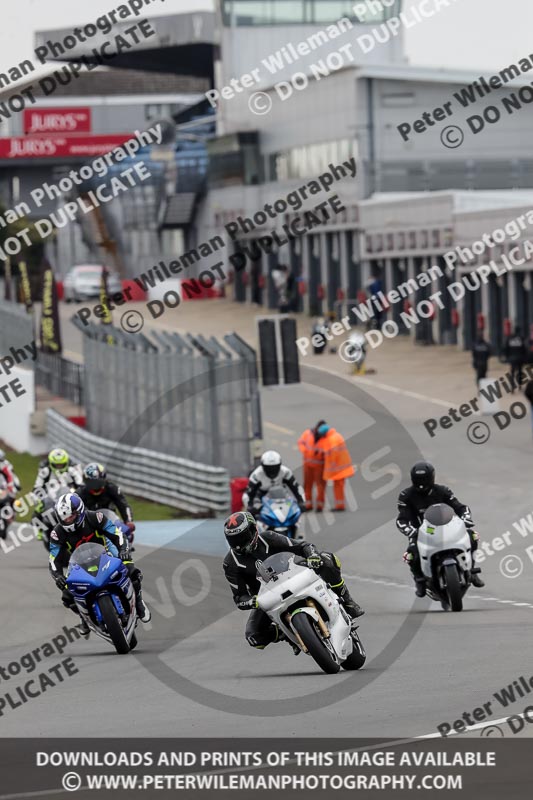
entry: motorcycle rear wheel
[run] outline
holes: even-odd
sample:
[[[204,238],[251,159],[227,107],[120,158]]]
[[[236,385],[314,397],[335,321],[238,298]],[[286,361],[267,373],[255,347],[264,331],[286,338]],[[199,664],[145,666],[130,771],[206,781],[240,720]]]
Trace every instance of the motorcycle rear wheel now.
[[[444,568],[445,581],[447,594],[452,612],[459,612],[463,609],[461,585],[457,566],[454,564],[447,564]]]
[[[112,600],[109,596],[101,596],[98,601],[101,613],[108,632],[118,654],[127,654],[130,650],[130,646],[125,635]]]
[[[310,655],[321,669],[328,674],[336,674],[340,669],[340,665],[336,662],[320,636],[316,630],[314,622],[307,613],[303,612],[295,614],[292,618],[291,622],[294,628],[298,633],[308,650]]]

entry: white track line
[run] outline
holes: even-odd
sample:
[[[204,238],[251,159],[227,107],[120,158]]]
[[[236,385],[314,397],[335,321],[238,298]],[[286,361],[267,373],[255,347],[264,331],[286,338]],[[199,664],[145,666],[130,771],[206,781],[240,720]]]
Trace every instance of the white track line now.
[[[403,396],[439,405],[448,409],[457,406],[457,403],[427,396],[422,394],[403,389],[376,381],[370,378],[358,376],[355,382],[364,384],[378,388]],[[322,371],[340,378],[348,379],[354,377],[349,375],[343,375],[330,369],[314,365],[307,365],[314,369]]]
[[[411,590],[414,588],[411,585],[384,579],[371,578],[358,575],[345,575],[345,578],[381,585],[392,586],[396,588]],[[501,604],[505,604],[512,605],[516,607],[522,607],[533,608],[533,604],[525,602],[498,598],[491,596],[487,597],[481,595],[469,594],[470,598],[487,602],[495,602]]]
[[[295,436],[297,435],[295,431],[273,423],[271,422],[265,421],[264,426],[276,431],[286,434]]]

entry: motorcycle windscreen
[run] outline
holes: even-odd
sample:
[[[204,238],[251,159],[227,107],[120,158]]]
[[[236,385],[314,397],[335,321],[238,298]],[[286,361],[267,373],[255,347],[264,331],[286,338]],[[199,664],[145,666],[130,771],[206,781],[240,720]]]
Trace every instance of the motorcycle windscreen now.
[[[86,571],[93,574],[97,572],[99,567],[101,556],[107,554],[105,548],[101,545],[94,543],[85,543],[76,548],[72,554],[69,563],[69,572],[73,565],[77,564]]]
[[[288,571],[292,563],[300,564],[306,564],[305,560],[297,556],[294,553],[286,552],[271,555],[262,562],[256,562],[257,574],[266,582],[274,579],[278,576]]]
[[[442,503],[440,504],[434,504],[427,509],[424,515],[425,518],[428,523],[436,527],[446,525],[451,522],[451,521],[455,515],[453,509],[446,504]]]
[[[283,487],[273,487],[268,491],[267,496],[268,498],[274,500],[283,500],[287,499],[287,493]]]

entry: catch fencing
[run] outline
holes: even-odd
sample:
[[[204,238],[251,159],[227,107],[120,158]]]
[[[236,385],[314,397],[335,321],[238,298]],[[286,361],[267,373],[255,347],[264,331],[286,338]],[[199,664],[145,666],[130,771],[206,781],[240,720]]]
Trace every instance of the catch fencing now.
[[[152,332],[150,338],[142,333],[127,333],[111,326],[90,325],[79,328],[84,331],[85,401],[87,429],[97,436],[210,465],[224,467],[233,476],[247,475],[253,465],[253,442],[261,439],[261,418],[255,353],[237,334],[230,334],[222,340],[164,331]]]
[[[39,349],[35,365],[35,380],[36,384],[45,388],[55,395],[65,398],[78,405],[83,405],[84,372],[84,365],[65,358],[58,354],[44,352]]]
[[[20,349],[24,349],[25,345],[29,345],[34,342],[35,338],[33,315],[26,312],[24,306],[11,302],[0,300],[0,355],[7,355],[11,348]]]
[[[139,447],[135,447],[97,436],[75,425],[52,409],[47,410],[47,445],[51,448],[60,444],[67,449],[72,458],[83,464],[91,461],[104,462],[109,477],[117,481],[126,492],[203,515],[225,516],[230,510],[229,474],[224,468],[213,467]]]

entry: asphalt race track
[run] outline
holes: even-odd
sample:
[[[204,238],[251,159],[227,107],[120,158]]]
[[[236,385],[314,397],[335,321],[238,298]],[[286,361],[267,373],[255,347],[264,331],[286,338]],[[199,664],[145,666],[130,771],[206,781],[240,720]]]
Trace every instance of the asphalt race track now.
[[[150,525],[142,525],[135,557],[145,572],[145,595],[154,612],[149,631],[140,627],[136,655],[118,656],[100,639],[74,641],[63,654],[42,661],[36,673],[70,656],[79,671],[17,708],[4,707],[0,722],[1,736],[244,736],[317,736],[412,737],[434,734],[438,725],[491,700],[493,694],[523,674],[528,679],[533,661],[531,584],[533,561],[527,556],[528,539],[513,531],[512,546],[487,558],[483,565],[486,588],[468,593],[463,613],[445,613],[429,600],[415,600],[408,572],[401,559],[404,541],[394,526],[396,496],[417,451],[415,439],[438,468],[437,481],[449,483],[471,507],[478,530],[487,541],[512,528],[512,523],[529,513],[522,485],[530,460],[527,421],[520,422],[497,440],[478,447],[467,441],[464,422],[431,442],[422,429],[423,418],[443,412],[428,402],[366,385],[355,397],[350,383],[335,379],[348,387],[344,393],[308,384],[264,392],[265,445],[278,448],[291,466],[300,467],[295,441],[303,428],[324,416],[346,435],[355,464],[361,465],[352,481],[351,509],[344,514],[306,515],[307,538],[339,554],[352,592],[366,610],[359,630],[369,658],[362,672],[322,675],[308,656],[294,657],[288,645],[273,645],[259,653],[249,647],[243,637],[246,613],[235,611],[220,568],[224,545],[219,523],[194,521],[188,533],[181,524],[151,547]],[[0,663],[5,665],[58,635],[64,625],[74,625],[76,616],[62,608],[56,588],[48,575],[44,548],[34,540],[0,556],[0,595],[4,617]],[[520,555],[523,573],[508,579],[499,569],[503,556]],[[495,705],[487,723],[523,710],[527,696],[506,710]],[[370,469],[392,463],[378,481],[372,478]],[[329,376],[316,372],[316,383],[330,382]],[[9,681],[1,681],[2,694],[10,690]],[[23,673],[11,682],[22,684]]]

